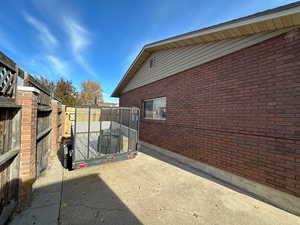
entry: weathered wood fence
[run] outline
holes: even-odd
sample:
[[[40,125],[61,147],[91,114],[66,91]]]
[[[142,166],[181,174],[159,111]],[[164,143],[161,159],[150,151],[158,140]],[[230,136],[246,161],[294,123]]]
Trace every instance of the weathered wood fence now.
[[[39,95],[37,103],[37,122],[36,149],[37,147],[36,156],[36,176],[39,177],[42,171],[47,168],[48,160],[48,154],[50,153],[51,145],[51,141],[50,136],[52,128],[51,125],[51,114],[52,110],[51,103],[51,92],[44,87],[39,84],[31,75],[26,75],[24,82],[25,86],[36,88],[39,92]]]
[[[0,52],[0,225],[4,224],[7,219],[16,208],[21,208],[29,204],[33,183],[47,167],[50,153],[56,154],[59,147],[63,126],[64,107],[58,98],[54,96],[52,92],[44,86],[30,74],[19,68],[16,63]]]
[[[16,207],[18,199],[18,190],[19,184],[18,180],[19,174],[19,162],[20,142],[20,138],[18,125],[19,119],[19,106],[15,104],[17,73],[18,70],[17,65],[4,55],[0,54],[0,125],[0,213],[1,211],[0,223],[5,221],[4,220],[8,217],[10,212]]]

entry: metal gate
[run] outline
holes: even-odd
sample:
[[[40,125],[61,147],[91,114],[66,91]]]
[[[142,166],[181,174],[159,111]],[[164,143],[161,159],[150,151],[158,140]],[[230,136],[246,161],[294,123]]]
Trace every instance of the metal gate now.
[[[102,159],[111,160],[116,159],[116,156],[127,155],[137,151],[139,123],[139,108],[115,107],[101,107],[79,106],[74,108],[74,112],[68,115],[72,118],[72,129],[71,129],[73,141],[73,150],[72,159],[73,163],[87,162],[93,160],[97,163],[96,159]],[[66,111],[71,111],[67,109]]]

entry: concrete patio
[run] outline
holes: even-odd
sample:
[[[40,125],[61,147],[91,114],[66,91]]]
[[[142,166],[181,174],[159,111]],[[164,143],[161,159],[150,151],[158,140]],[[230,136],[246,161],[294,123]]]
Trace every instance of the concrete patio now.
[[[187,165],[179,164],[172,159],[157,155],[148,155],[140,152],[136,159],[72,171],[68,171],[63,169],[56,158],[52,160],[50,168],[39,182],[35,189],[32,207],[16,217],[12,224],[53,224],[72,225],[95,224],[114,224],[194,224],[231,225],[235,224],[268,225],[280,224],[291,225],[300,224],[300,218],[287,212],[249,196],[239,190],[209,176]]]

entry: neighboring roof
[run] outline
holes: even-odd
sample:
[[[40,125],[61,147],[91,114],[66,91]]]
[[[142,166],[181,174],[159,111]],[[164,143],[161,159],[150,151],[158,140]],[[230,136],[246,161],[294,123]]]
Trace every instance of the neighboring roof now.
[[[145,45],[133,62],[112,94],[111,97],[119,97],[122,91],[148,57],[154,52],[161,50],[186,46],[233,38],[263,32],[276,30],[300,25],[300,1],[261,12],[255,14],[216,25],[191,32],[186,33],[166,39]]]

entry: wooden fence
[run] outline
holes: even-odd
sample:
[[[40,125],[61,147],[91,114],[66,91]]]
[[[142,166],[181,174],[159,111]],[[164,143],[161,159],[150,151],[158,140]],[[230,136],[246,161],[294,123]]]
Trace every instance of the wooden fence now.
[[[19,181],[18,183],[19,169],[20,135],[19,125],[20,121],[19,113],[20,107],[15,104],[15,100],[17,76],[18,69],[16,64],[3,54],[0,54],[0,214],[0,224],[6,220],[12,210],[16,207],[18,199],[18,193]]]
[[[51,93],[47,88],[42,86],[39,82],[30,75],[26,75],[24,81],[24,85],[35,88],[40,91],[37,103],[37,124],[36,147],[37,148],[36,155],[36,174],[38,178],[42,171],[46,169],[48,164],[48,156],[50,152],[51,141],[50,136],[52,128],[51,125],[51,114],[52,110],[51,103],[51,97],[52,99]]]
[[[56,142],[59,143],[62,141],[59,139],[63,137],[63,130],[64,126],[63,128],[65,114],[63,108],[64,108],[66,107],[62,105],[60,100],[58,101],[57,114],[57,128],[56,128],[58,133]]]
[[[16,63],[0,52],[0,225],[4,224],[10,215],[18,206],[22,206],[22,201],[25,199],[23,195],[31,195],[28,191],[28,187],[24,187],[26,176],[30,175],[30,181],[34,182],[48,165],[48,157],[54,146],[58,146],[59,141],[62,130],[63,113],[62,112],[63,107],[58,98],[54,97],[53,93],[32,76],[19,68]],[[38,100],[35,102],[29,99],[34,97]],[[28,93],[28,90],[37,93],[37,94]],[[33,136],[36,140],[31,140]],[[27,170],[33,170],[28,172]]]

